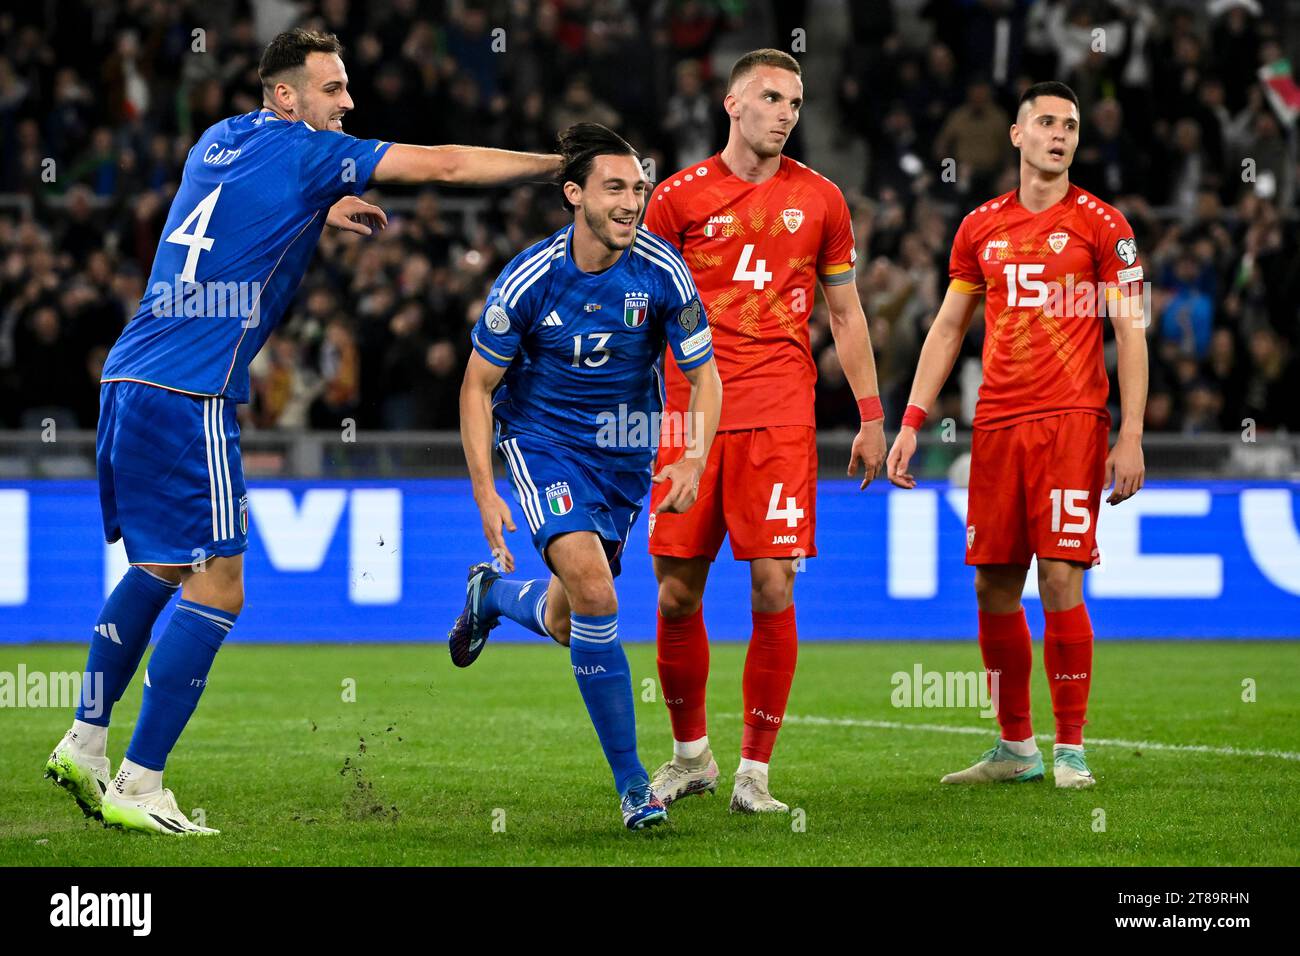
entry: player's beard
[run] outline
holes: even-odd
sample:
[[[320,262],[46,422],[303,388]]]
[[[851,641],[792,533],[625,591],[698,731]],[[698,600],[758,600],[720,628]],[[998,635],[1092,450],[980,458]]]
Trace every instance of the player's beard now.
[[[1029,164],[1038,174],[1045,178],[1053,178],[1063,176],[1068,177],[1070,164],[1067,162],[1062,166],[1058,168],[1048,165],[1050,161],[1037,164],[1030,162]]]
[[[761,159],[770,159],[781,156],[788,140],[788,136],[783,139],[775,146],[766,140],[766,137],[760,139],[756,142],[752,140],[749,145],[754,154]]]
[[[774,144],[769,136],[774,124],[765,122],[762,131],[752,138],[746,137],[748,145],[753,153],[761,159],[770,159],[781,156],[792,132],[792,128],[787,131],[786,135]]]
[[[630,236],[628,242],[621,242],[614,237],[613,230],[615,224],[611,212],[594,215],[584,205],[583,214],[587,227],[600,241],[606,248],[612,251],[623,250],[630,244]]]

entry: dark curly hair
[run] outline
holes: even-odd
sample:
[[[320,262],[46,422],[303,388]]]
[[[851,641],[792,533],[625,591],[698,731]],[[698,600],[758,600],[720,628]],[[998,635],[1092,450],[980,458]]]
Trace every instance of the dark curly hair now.
[[[585,188],[586,182],[596,158],[601,155],[629,155],[639,160],[639,153],[621,137],[601,124],[586,122],[572,125],[558,135],[559,150],[564,160],[560,181],[561,185],[571,181]],[[562,200],[566,210],[571,212],[574,208],[562,194]]]

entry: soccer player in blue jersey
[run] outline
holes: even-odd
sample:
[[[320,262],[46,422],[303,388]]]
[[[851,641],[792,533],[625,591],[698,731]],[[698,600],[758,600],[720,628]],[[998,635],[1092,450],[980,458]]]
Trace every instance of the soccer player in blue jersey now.
[[[92,636],[86,673],[103,677],[102,707],[84,697],[71,728],[52,753],[45,772],[73,794],[83,810],[110,825],[164,834],[217,832],[190,822],[161,782],[165,762],[199,702],[213,659],[243,608],[243,555],[248,543],[247,504],[235,407],[249,399],[248,365],[287,310],[325,224],[367,233],[365,219],[384,224],[382,211],[356,198],[371,183],[435,183],[477,187],[556,179],[560,157],[454,146],[428,147],[358,139],[342,133],[343,116],[354,107],[338,42],[333,36],[293,29],[270,42],[258,66],[264,92],[262,109],[221,121],[204,132],[188,155],[140,306],[105,360],[96,457],[106,540],[123,540],[131,567],[104,605]],[[112,783],[106,743],[111,712],[139,666],[159,614],[178,591],[180,599],[146,667],[142,709],[120,768]]]
[[[561,134],[563,196],[575,222],[516,256],[496,279],[472,334],[473,348],[460,396],[462,439],[486,539],[501,569],[510,574],[515,564],[502,532],[516,527],[494,484],[491,451],[500,455],[539,552],[552,572],[549,580],[507,580],[486,562],[470,569],[465,608],[448,635],[453,663],[468,667],[481,652],[489,632],[504,616],[569,648],[575,678],[611,770],[626,827],[641,830],[667,818],[637,754],[634,704],[628,663],[618,636],[618,606],[614,583],[623,549],[652,482],[671,486],[658,511],[682,512],[692,506],[720,414],[722,393],[706,317],[688,269],[677,251],[639,225],[647,194],[646,180],[633,147],[601,125],[583,123]],[[688,452],[652,477],[663,400],[662,363],[666,345],[692,385],[688,415],[679,427]]]

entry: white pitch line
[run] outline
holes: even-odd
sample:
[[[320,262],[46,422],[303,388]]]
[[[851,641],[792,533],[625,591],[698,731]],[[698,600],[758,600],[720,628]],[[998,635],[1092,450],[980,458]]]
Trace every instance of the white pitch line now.
[[[1188,744],[1173,744],[1112,738],[1088,738],[1085,743],[1090,746],[1112,746],[1143,750],[1209,754],[1225,756],[1267,757],[1300,762],[1300,753],[1276,750],[1259,750]],[[786,715],[784,723],[823,726],[833,726],[877,729],[924,731],[955,734],[988,736],[997,729],[850,718],[830,718],[814,716]],[[1052,734],[1037,734],[1036,739],[1047,742],[1055,740]],[[724,718],[741,715],[719,715]]]

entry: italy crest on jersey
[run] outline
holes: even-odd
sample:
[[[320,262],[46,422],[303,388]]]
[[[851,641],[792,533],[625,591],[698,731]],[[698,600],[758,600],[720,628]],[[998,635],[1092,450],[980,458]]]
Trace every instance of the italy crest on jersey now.
[[[641,293],[628,293],[625,297],[624,321],[626,326],[630,328],[637,328],[644,324],[648,311],[649,296]]]
[[[560,481],[547,487],[546,494],[550,512],[557,516],[564,516],[572,510],[573,502],[570,487],[567,482]]]

